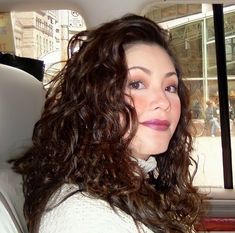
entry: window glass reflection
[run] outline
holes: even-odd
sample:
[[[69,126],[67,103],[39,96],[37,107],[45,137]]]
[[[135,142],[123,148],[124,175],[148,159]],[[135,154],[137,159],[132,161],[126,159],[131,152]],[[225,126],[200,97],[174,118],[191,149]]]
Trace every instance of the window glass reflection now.
[[[195,22],[178,27],[175,28],[171,30],[172,41],[174,45],[177,54],[179,58],[180,62],[183,67],[184,76],[187,78],[192,77],[197,77],[201,78],[203,76],[202,49],[202,21],[197,21],[199,22]]]

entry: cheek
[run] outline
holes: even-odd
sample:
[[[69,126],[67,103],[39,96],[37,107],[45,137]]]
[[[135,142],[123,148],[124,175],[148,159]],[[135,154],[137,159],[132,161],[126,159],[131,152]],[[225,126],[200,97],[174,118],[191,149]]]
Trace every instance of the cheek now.
[[[142,96],[138,96],[132,95],[132,98],[128,97],[125,98],[125,101],[129,104],[135,108],[137,115],[138,116],[142,114],[145,110],[148,103],[146,97]]]
[[[133,97],[134,107],[136,111],[138,116],[142,114],[144,111],[147,105],[147,101],[146,98],[142,97]]]
[[[172,116],[174,120],[175,118],[175,124],[177,125],[179,121],[181,113],[181,103],[179,98],[175,99],[174,101],[172,101],[171,106]]]

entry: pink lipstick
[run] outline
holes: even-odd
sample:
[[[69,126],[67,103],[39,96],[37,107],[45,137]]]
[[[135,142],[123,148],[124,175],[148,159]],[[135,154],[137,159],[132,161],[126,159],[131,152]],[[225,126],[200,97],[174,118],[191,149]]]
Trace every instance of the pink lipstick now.
[[[153,120],[146,121],[139,123],[154,130],[159,131],[164,131],[168,129],[170,125],[170,122],[166,120],[153,119]]]

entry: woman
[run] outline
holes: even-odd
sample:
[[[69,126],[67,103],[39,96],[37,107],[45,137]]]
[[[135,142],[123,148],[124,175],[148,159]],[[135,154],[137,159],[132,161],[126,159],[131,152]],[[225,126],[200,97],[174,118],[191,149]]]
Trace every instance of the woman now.
[[[79,33],[70,40],[69,49],[72,53],[64,68],[54,79],[48,92],[44,110],[40,119],[35,126],[33,137],[33,146],[24,156],[16,161],[14,165],[16,171],[22,174],[24,178],[25,206],[24,210],[30,232],[48,233],[53,232],[85,233],[170,232],[192,232],[201,211],[202,198],[197,189],[193,187],[189,167],[193,161],[190,155],[192,148],[192,139],[188,130],[188,125],[190,120],[188,95],[175,57],[170,48],[167,33],[153,22],[141,16],[129,15],[102,25],[96,29]]]
[[[218,119],[218,115],[219,117],[218,111],[219,111],[215,104],[212,100],[208,100],[207,103],[206,101],[207,107],[205,111],[206,119],[206,125],[210,126],[210,132],[212,137],[215,137],[217,130],[220,130],[220,125]]]

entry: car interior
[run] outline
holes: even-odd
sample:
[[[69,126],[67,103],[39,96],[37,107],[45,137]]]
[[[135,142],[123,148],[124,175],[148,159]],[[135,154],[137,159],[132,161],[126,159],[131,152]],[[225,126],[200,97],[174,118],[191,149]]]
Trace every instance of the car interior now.
[[[5,222],[6,226],[16,227],[15,232],[27,232],[25,221],[23,215],[23,203],[22,182],[21,177],[11,170],[11,165],[7,161],[16,157],[23,153],[31,144],[31,138],[34,124],[39,118],[43,105],[45,97],[45,91],[41,82],[31,75],[17,68],[0,64],[0,71],[1,75],[0,82],[0,113],[1,117],[0,130],[0,155],[1,153],[0,162],[0,199],[1,203],[0,214],[2,220],[6,216],[10,217]],[[6,213],[2,212],[3,210],[7,211],[8,215]]]

